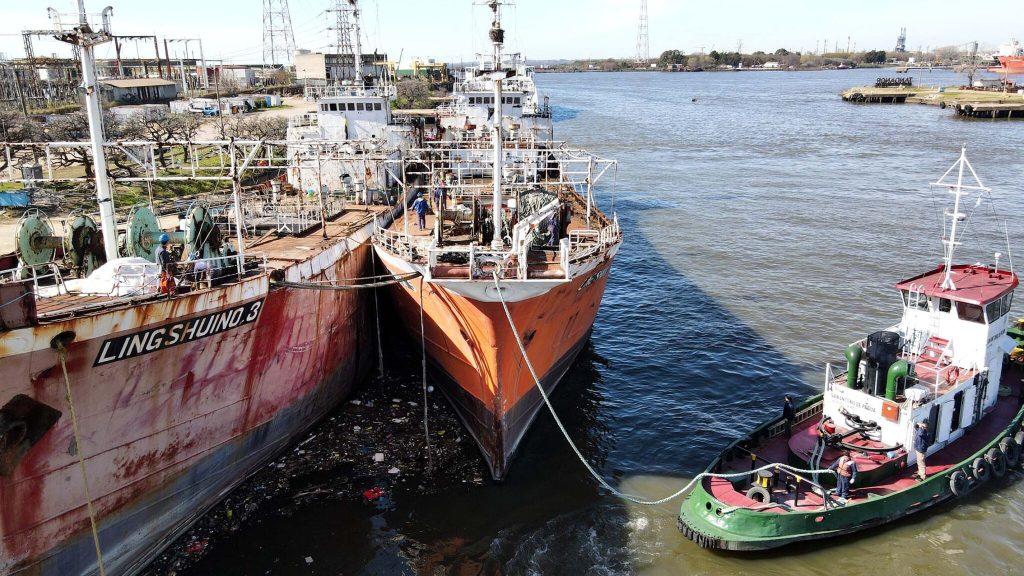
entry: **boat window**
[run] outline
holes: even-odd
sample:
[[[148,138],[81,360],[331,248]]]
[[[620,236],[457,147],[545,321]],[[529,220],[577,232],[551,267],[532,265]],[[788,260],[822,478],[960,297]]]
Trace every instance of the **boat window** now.
[[[1002,309],[1001,316],[1009,313],[1012,305],[1012,300],[1013,292],[1008,293],[1001,298],[1002,305]]]
[[[321,104],[320,106],[320,110],[323,111],[327,111],[328,109],[328,108],[327,104]]]
[[[979,323],[985,323],[984,314],[982,308],[978,305],[961,302],[957,302],[956,305],[958,317],[963,320]]]
[[[336,103],[332,103],[330,104],[329,105],[329,110],[332,111],[337,111],[337,105]]]
[[[985,310],[987,318],[989,323],[993,322],[1002,316],[1002,309],[1001,298],[1000,300],[996,300],[986,305]]]
[[[355,109],[355,104],[351,102],[347,103],[347,110],[350,111],[354,111]]]
[[[951,300],[943,298],[939,298],[939,312],[950,312],[951,308]]]
[[[381,103],[377,102],[376,101],[373,105],[375,111],[378,111],[382,109],[382,107]]]
[[[356,103],[356,110],[359,111],[364,111],[364,103],[362,102],[358,102],[360,103]]]
[[[515,97],[513,100],[514,105],[520,105],[521,103],[521,98],[519,97]]]

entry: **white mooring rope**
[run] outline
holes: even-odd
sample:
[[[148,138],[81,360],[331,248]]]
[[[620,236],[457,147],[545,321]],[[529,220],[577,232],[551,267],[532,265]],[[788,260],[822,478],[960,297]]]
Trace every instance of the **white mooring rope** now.
[[[667,502],[689,491],[699,481],[706,477],[713,477],[729,479],[734,478],[748,477],[761,471],[772,469],[780,469],[796,475],[808,476],[814,474],[828,473],[835,474],[833,470],[803,470],[780,463],[772,463],[762,467],[745,472],[733,473],[719,473],[703,472],[697,475],[679,490],[666,497],[656,500],[647,500],[637,496],[622,492],[609,484],[591,465],[582,454],[569,435],[565,427],[555,411],[546,392],[541,384],[527,353],[503,296],[497,271],[493,271],[493,276],[498,296],[511,329],[523,358],[544,401],[555,422],[575,454],[591,475],[600,485],[616,496],[639,505],[653,506]]]

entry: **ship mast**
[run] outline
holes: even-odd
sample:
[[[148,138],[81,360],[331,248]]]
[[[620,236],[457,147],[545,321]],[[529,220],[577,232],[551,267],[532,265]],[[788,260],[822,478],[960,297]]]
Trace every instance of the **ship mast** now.
[[[502,177],[502,153],[503,143],[501,129],[502,120],[501,107],[501,80],[498,72],[495,72],[493,81],[494,85],[494,100],[495,100],[493,133],[494,153],[493,171],[492,175],[493,185],[492,213],[494,232],[491,245],[493,250],[499,250],[504,246],[501,234],[502,214],[502,195],[501,191]]]
[[[954,205],[952,211],[945,209],[944,214],[950,221],[949,235],[943,238],[944,254],[944,275],[941,289],[956,290],[951,274],[955,249],[962,243],[957,238],[958,225],[960,221],[965,219],[967,215],[960,211],[961,205],[961,198],[972,190],[983,192],[988,192],[989,188],[984,187],[966,157],[966,144],[961,148],[961,156],[933,186],[945,186],[954,197]],[[965,168],[969,171],[975,182],[975,185],[965,185],[963,181]],[[957,172],[957,179],[955,184],[944,181],[955,168]]]
[[[104,139],[100,103],[100,94],[96,80],[94,53],[93,47],[111,40],[110,31],[106,28],[93,32],[88,22],[83,0],[77,0],[79,24],[69,31],[60,30],[55,36],[60,41],[80,46],[85,104],[89,128],[95,178],[97,200],[100,214],[100,222],[106,257],[108,262],[118,258],[117,241],[117,229],[114,214],[114,205],[108,176],[103,143]],[[104,23],[109,20],[105,16]]]
[[[362,60],[360,33],[360,14],[357,0],[349,0],[352,7],[353,19],[353,41],[354,53],[353,51],[355,75],[362,85],[363,80],[362,67],[361,58]]]
[[[500,9],[501,3],[497,0],[491,0],[487,3],[493,14],[492,26],[489,32],[489,37],[493,46],[493,61],[494,71],[492,75],[494,86],[493,141],[494,145],[494,157],[492,179],[493,192],[492,205],[492,219],[494,230],[494,234],[491,245],[493,250],[500,250],[504,246],[501,234],[502,214],[502,195],[501,191],[502,177],[502,150],[503,146],[502,133],[502,92],[501,81],[504,76],[501,65],[504,31],[501,27],[500,18]]]
[[[504,36],[504,31],[501,27],[500,16],[500,10],[501,2],[494,0],[488,1],[488,6],[491,10],[493,14],[493,20],[489,33],[489,37],[493,46],[493,62],[494,70],[498,71],[502,69],[502,51]]]

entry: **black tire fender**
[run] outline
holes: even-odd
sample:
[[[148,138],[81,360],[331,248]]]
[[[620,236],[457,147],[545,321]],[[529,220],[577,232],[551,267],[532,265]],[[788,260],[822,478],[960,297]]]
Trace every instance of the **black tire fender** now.
[[[957,470],[950,475],[949,480],[950,489],[953,494],[958,497],[963,497],[969,491],[970,485],[968,475],[962,470]]]
[[[1020,462],[1020,445],[1014,439],[1007,436],[1002,439],[999,444],[999,447],[1005,456],[1007,468],[1014,468],[1018,466]]]
[[[995,477],[1001,477],[1005,476],[1007,469],[1007,463],[1005,454],[996,447],[992,447],[985,455],[985,460],[990,464],[991,470]]]
[[[746,497],[758,502],[766,503],[771,501],[771,496],[769,492],[766,488],[759,486],[752,486],[746,493]]]
[[[983,458],[979,457],[974,460],[971,466],[971,473],[976,482],[983,483],[987,481],[991,475],[991,468],[988,462]]]

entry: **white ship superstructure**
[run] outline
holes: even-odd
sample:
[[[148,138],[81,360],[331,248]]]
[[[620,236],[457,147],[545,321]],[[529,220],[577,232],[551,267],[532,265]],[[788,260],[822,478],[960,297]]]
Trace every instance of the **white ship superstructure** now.
[[[440,127],[445,130],[445,139],[456,140],[466,137],[466,133],[487,134],[500,119],[511,138],[530,137],[539,140],[553,140],[551,113],[547,98],[539,95],[534,79],[534,70],[518,53],[508,54],[504,52],[504,31],[501,27],[500,12],[502,2],[490,1],[486,4],[492,10],[493,18],[489,32],[489,39],[493,47],[492,53],[479,55],[477,67],[467,67],[463,80],[454,84],[452,102],[438,109]],[[501,81],[501,96],[495,96],[495,80]]]

